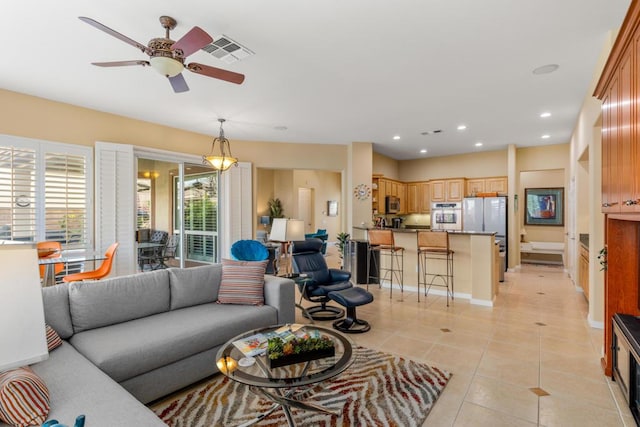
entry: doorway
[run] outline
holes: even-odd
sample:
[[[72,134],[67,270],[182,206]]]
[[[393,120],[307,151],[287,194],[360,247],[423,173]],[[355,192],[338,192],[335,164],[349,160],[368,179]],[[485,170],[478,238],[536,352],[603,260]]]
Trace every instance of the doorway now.
[[[313,194],[314,190],[310,188],[300,187],[298,189],[298,219],[304,220],[305,233],[311,233],[315,232],[315,228],[314,209],[314,196]]]

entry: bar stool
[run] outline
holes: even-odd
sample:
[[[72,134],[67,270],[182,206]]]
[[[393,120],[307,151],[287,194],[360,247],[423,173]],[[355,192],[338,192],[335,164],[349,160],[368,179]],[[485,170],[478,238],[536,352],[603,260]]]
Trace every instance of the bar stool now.
[[[418,274],[418,302],[420,293],[420,285],[423,284],[425,288],[425,299],[432,285],[433,286],[446,287],[447,307],[449,307],[449,295],[453,302],[454,296],[453,261],[454,251],[450,249],[448,232],[444,231],[418,231],[417,236]],[[445,261],[445,272],[443,272],[441,264],[439,271],[434,268],[435,263]],[[439,279],[442,283],[434,283]]]
[[[390,283],[390,299],[392,296],[394,277],[400,286],[401,294],[403,291],[403,271],[404,261],[403,263],[404,248],[395,245],[393,234],[392,230],[376,229],[372,229],[368,231],[368,241],[367,270],[369,275],[368,279],[375,278],[381,287],[383,279],[389,279]],[[369,265],[370,261],[374,263],[374,272],[377,272],[377,276],[373,276]],[[385,257],[388,262],[382,262]]]

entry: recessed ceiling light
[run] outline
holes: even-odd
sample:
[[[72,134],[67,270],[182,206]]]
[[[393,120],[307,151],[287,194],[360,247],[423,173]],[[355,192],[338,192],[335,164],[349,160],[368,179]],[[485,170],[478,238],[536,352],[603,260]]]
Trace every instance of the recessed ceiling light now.
[[[475,145],[476,147],[480,147],[484,145],[483,144],[482,142],[476,142]]]
[[[422,149],[421,148],[420,153],[427,153],[427,149]]]
[[[540,137],[543,139],[549,139],[550,137],[550,135],[549,134],[545,134]]]
[[[280,125],[278,126],[274,126],[274,130],[283,131],[285,131],[289,129],[285,126]]]
[[[547,64],[534,69],[532,74],[538,75],[551,73],[555,71],[559,68],[559,64]]]
[[[540,114],[540,117],[543,118],[547,118],[551,116],[551,113],[549,112],[544,112]]]
[[[393,140],[399,140],[400,138],[400,136],[396,135],[394,137],[393,135]]]
[[[459,125],[458,127],[457,125],[457,130],[464,130],[468,127],[465,125]]]

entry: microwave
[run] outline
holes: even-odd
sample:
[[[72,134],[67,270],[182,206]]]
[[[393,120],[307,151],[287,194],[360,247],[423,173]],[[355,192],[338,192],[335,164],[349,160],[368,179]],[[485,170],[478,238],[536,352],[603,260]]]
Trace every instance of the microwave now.
[[[386,196],[385,202],[386,212],[387,214],[391,214],[398,213],[400,210],[400,200],[398,197],[394,196]]]

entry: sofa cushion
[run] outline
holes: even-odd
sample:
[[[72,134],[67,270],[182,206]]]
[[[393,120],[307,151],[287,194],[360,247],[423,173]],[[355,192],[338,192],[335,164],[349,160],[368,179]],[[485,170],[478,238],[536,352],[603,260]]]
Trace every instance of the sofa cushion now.
[[[74,333],[136,319],[170,310],[170,298],[169,274],[165,269],[151,272],[117,277],[100,281],[74,282],[69,284],[69,303]]]
[[[59,334],[62,339],[67,339],[73,335],[73,329],[69,307],[69,293],[68,289],[69,285],[65,283],[53,286],[42,288],[45,322],[49,325]]]
[[[48,386],[50,394],[50,406],[49,419],[56,419],[68,425],[72,425],[77,416],[81,414],[86,415],[86,426],[142,426],[146,427],[159,426],[165,426],[155,414],[136,399],[118,384],[84,357],[67,342],[63,342],[62,346],[52,352],[47,360],[32,365],[33,371],[39,375]]]
[[[218,294],[218,303],[225,304],[264,305],[264,275],[268,261],[242,261],[223,259],[222,264],[222,277],[220,287]]]
[[[51,326],[47,325],[45,326],[46,332],[46,336],[48,351],[50,352],[55,349],[61,345],[62,345],[62,341],[60,337],[57,333]]]
[[[183,359],[221,344],[241,333],[253,329],[278,323],[276,308],[269,306],[222,305],[211,303],[166,312],[127,322],[74,334],[70,342],[75,348],[111,377],[119,382]]]
[[[171,294],[171,310],[202,304],[214,302],[217,300],[220,283],[222,275],[222,264],[215,264],[211,265],[182,269],[178,268],[168,268]]]
[[[50,406],[49,391],[43,380],[34,372],[28,367],[22,367],[0,373],[0,419],[14,426],[21,426],[40,425],[46,421]]]

